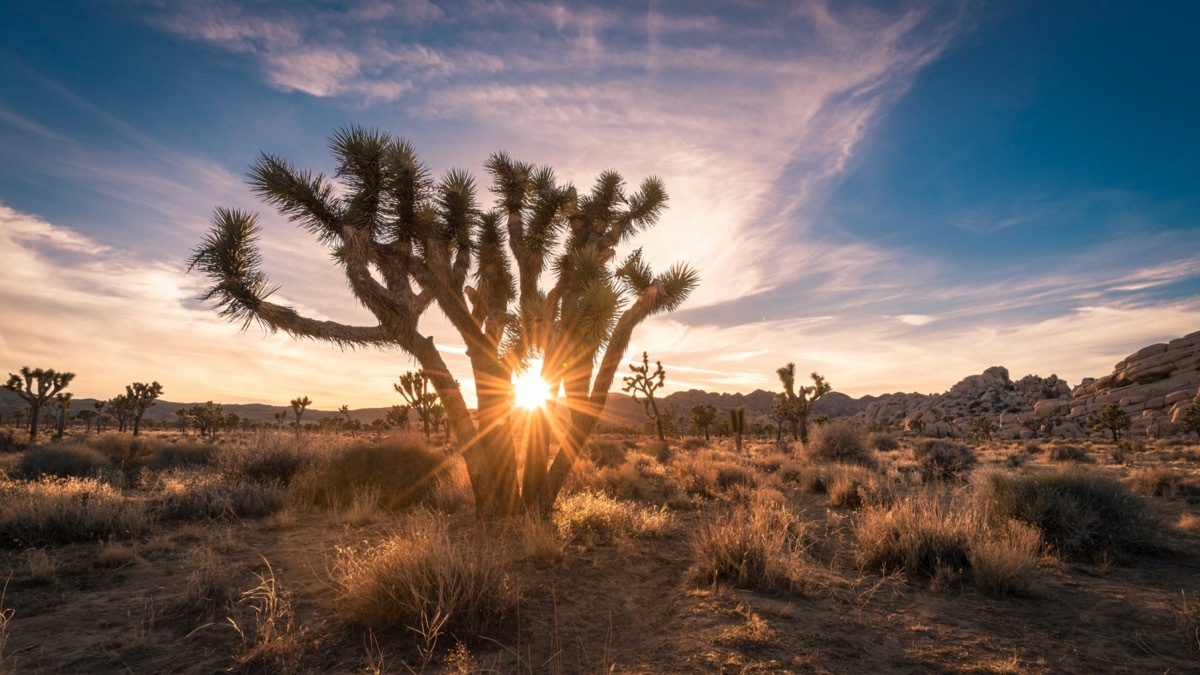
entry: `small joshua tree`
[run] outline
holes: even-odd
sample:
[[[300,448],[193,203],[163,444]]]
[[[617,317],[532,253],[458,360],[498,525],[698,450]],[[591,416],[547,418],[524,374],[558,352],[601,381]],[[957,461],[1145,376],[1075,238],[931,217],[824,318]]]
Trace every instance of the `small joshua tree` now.
[[[642,365],[628,364],[633,374],[622,378],[625,384],[622,391],[630,394],[636,402],[642,403],[646,414],[655,424],[658,437],[660,441],[665,441],[663,417],[660,413],[654,393],[664,385],[666,373],[660,361],[656,361],[656,369],[650,373],[648,358],[648,353],[644,351]]]
[[[1193,432],[1200,435],[1200,403],[1194,403],[1184,408],[1179,418],[1182,432]]]
[[[990,441],[993,433],[997,432],[997,426],[995,422],[986,416],[976,416],[971,422],[969,432],[973,439],[978,442]]]
[[[1102,433],[1106,430],[1111,432],[1115,443],[1120,441],[1120,431],[1128,430],[1132,424],[1131,417],[1119,405],[1112,403],[1106,403],[1101,406],[1100,410],[1088,415],[1088,422],[1091,429]]]
[[[306,409],[313,402],[306,396],[293,399],[289,401],[295,416],[295,432],[298,437],[301,432],[301,418]]]
[[[399,382],[393,385],[395,391],[401,394],[410,408],[416,411],[422,423],[425,436],[430,437],[433,424],[432,412],[434,406],[439,404],[439,398],[437,393],[430,390],[431,380],[423,370],[407,372],[399,376]]]
[[[388,427],[395,428],[407,428],[409,422],[408,418],[410,409],[409,405],[393,405],[390,410],[386,413],[385,420]]]
[[[282,428],[287,418],[287,410],[276,411],[273,416],[275,420],[278,427]]]
[[[814,385],[796,387],[796,370],[794,362],[776,370],[785,391],[781,395],[781,401],[784,405],[787,420],[791,426],[794,439],[798,438],[805,445],[808,441],[808,420],[814,401],[831,391],[831,386],[822,376],[815,372],[810,374]]]
[[[76,417],[85,422],[85,434],[90,433],[93,420],[95,420],[98,416],[97,411],[85,409],[77,413]]]
[[[745,408],[740,406],[729,410],[729,425],[735,439],[736,452],[740,453],[742,449],[742,442],[745,429]]]
[[[55,395],[53,406],[57,410],[56,429],[55,438],[62,438],[65,433],[65,425],[71,408],[73,396],[71,393],[60,393]]]
[[[695,428],[703,431],[706,441],[710,439],[710,427],[716,418],[717,412],[716,407],[710,404],[699,404],[691,408],[692,418],[692,423]]]
[[[133,431],[134,436],[139,435],[142,419],[147,409],[155,404],[163,389],[162,385],[155,381],[149,384],[135,382],[127,386],[125,396],[128,401],[130,417],[132,417]]]
[[[10,378],[2,387],[13,392],[26,401],[30,407],[30,444],[35,443],[39,424],[39,417],[42,406],[65,388],[75,377],[74,373],[65,372],[58,373],[52,369],[33,369],[22,367],[19,375],[10,373]]]
[[[118,432],[124,432],[129,422],[131,414],[131,406],[129,398],[124,393],[113,398],[106,402],[106,406],[109,414],[116,422]]]

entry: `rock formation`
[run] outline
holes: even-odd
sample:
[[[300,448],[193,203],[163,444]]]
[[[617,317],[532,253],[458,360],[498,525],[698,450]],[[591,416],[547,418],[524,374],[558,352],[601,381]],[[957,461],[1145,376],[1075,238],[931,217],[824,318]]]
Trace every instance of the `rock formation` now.
[[[1024,428],[1020,422],[1031,417],[1036,403],[1045,400],[1068,400],[1070,386],[1054,375],[1045,378],[1030,374],[1015,382],[1010,379],[1007,369],[997,366],[963,379],[943,394],[898,393],[881,396],[867,407],[864,413],[865,422],[911,430],[919,430],[926,435],[960,437],[967,433],[972,419],[981,416],[991,419],[998,427],[997,438],[1019,438]]]
[[[1200,403],[1200,330],[1164,344],[1160,343],[1143,348],[1116,364],[1112,373],[1098,379],[1086,379],[1072,391],[1070,399],[1057,399],[1038,402],[1034,408],[1036,417],[1043,419],[1063,418],[1069,424],[1084,426],[1088,415],[1100,409],[1106,403],[1116,403],[1132,417],[1131,436],[1167,437],[1180,432],[1180,418],[1184,409],[1193,403]]]

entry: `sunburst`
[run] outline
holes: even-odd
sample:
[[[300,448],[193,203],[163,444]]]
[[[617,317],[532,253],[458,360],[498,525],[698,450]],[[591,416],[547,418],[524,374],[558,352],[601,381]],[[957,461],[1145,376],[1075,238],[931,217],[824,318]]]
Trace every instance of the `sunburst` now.
[[[516,406],[530,410],[543,408],[550,397],[549,387],[545,381],[541,378],[542,364],[541,360],[534,360],[529,363],[524,371],[516,374],[513,380],[515,402]]]

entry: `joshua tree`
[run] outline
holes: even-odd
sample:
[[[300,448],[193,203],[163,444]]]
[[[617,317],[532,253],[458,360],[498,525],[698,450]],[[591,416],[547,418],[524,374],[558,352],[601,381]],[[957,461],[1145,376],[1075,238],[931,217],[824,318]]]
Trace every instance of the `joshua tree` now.
[[[181,407],[174,412],[181,432],[186,436],[188,427],[191,421],[190,413],[189,409],[185,407]]]
[[[107,401],[106,405],[109,415],[116,421],[118,432],[124,432],[129,421],[131,413],[131,403],[129,397],[124,394],[121,394]]]
[[[1180,424],[1182,432],[1194,432],[1200,435],[1200,403],[1194,403],[1184,408],[1179,417]]]
[[[385,415],[385,422],[388,427],[393,428],[407,428],[409,422],[408,417],[411,406],[405,405],[393,405],[389,411]]]
[[[1102,432],[1106,430],[1111,431],[1114,443],[1120,441],[1120,432],[1129,429],[1132,424],[1131,417],[1119,405],[1112,403],[1106,403],[1097,411],[1088,416],[1088,423],[1092,430]]]
[[[65,425],[71,408],[73,396],[71,393],[60,393],[55,395],[54,399],[53,406],[57,411],[56,428],[56,438],[62,438],[65,433]]]
[[[985,416],[978,416],[973,418],[970,425],[969,432],[973,439],[978,442],[990,441],[993,433],[997,432],[997,425],[993,420]]]
[[[162,393],[162,385],[155,381],[149,384],[135,382],[126,386],[126,392],[125,396],[128,401],[130,414],[132,418],[134,436],[139,435],[142,419],[147,409],[155,404],[157,399]]]
[[[108,402],[97,400],[93,404],[97,414],[96,422],[97,430],[97,434],[102,433],[104,421],[109,417],[105,411]]]
[[[695,428],[703,431],[706,441],[710,439],[710,427],[716,418],[717,412],[716,407],[710,404],[699,404],[691,407],[692,419],[692,423]]]
[[[441,433],[443,425],[447,422],[446,412],[444,407],[440,403],[436,403],[429,407],[429,416],[430,426],[436,433]],[[448,435],[449,433],[448,426],[445,430]]]
[[[84,421],[85,425],[85,434],[90,433],[93,420],[94,420],[98,417],[98,413],[94,410],[85,409],[80,411],[76,414],[77,418]]]
[[[624,384],[622,391],[630,393],[634,401],[642,403],[646,414],[655,424],[658,437],[660,441],[665,441],[663,416],[660,414],[655,396],[655,392],[664,385],[666,373],[662,366],[661,361],[656,361],[656,368],[654,372],[650,372],[647,352],[643,352],[643,360],[642,365],[628,364],[633,374],[623,378]]]
[[[295,398],[290,401],[291,407],[295,415],[295,432],[298,437],[301,432],[301,419],[306,408],[313,402],[306,396]]]
[[[952,415],[943,415],[940,421],[948,426],[951,438],[956,438],[960,435],[956,417]]]
[[[768,413],[768,417],[774,422],[776,434],[776,445],[782,445],[782,436],[785,423],[790,419],[789,410],[785,394],[778,394],[774,403]]]
[[[729,425],[735,439],[736,452],[740,453],[742,449],[742,444],[743,434],[745,430],[745,408],[741,406],[729,410]]]
[[[204,404],[193,405],[189,413],[201,436],[216,435],[225,419],[223,413],[223,405],[209,401]]]
[[[65,388],[75,377],[74,373],[66,372],[58,373],[52,369],[33,369],[22,367],[19,375],[10,373],[10,378],[2,387],[15,393],[30,405],[30,444],[36,443],[41,407]]]
[[[351,432],[352,436],[356,434],[356,428],[354,425],[354,420],[352,419],[348,405],[344,404],[337,410],[345,417],[346,423],[346,428]]]
[[[430,380],[422,369],[414,372],[410,371],[399,376],[399,382],[392,385],[396,392],[400,393],[407,403],[408,407],[416,411],[422,423],[424,433],[427,438],[431,435],[432,413],[433,406],[438,405],[439,398],[437,393],[429,390]]]
[[[281,430],[287,418],[287,410],[276,411],[273,416],[277,425]]]
[[[808,418],[811,412],[813,403],[831,390],[831,385],[820,375],[815,372],[811,374],[814,384],[809,386],[796,387],[795,364],[790,363],[776,370],[784,389],[781,398],[788,421],[791,425],[794,439],[799,438],[802,443],[808,444]]]
[[[268,299],[275,289],[261,270],[256,215],[218,207],[211,232],[194,252],[190,267],[202,271],[212,283],[202,298],[214,301],[223,316],[247,326],[256,321],[269,330],[354,347],[398,348],[416,359],[444,405],[467,466],[479,516],[511,514],[520,503],[548,512],[603,410],[615,373],[636,326],[649,316],[679,307],[699,280],[694,271],[682,264],[655,276],[639,250],[617,263],[615,250],[655,223],[668,200],[661,180],[651,177],[630,195],[619,173],[603,172],[589,195],[580,196],[573,186],[559,184],[552,170],[521,163],[500,152],[486,162],[497,207],[484,212],[476,202],[474,178],[455,169],[435,183],[409,143],[381,132],[352,127],[335,133],[330,141],[342,186],[264,153],[248,172],[255,193],[330,246],[356,298],[379,320],[376,326],[352,326],[311,319]],[[524,481],[518,483],[516,451],[508,420],[513,401],[511,374],[539,354],[547,365],[542,374],[553,391],[564,388],[571,416],[559,434],[561,449],[550,464],[548,441],[527,446]],[[464,342],[478,401],[477,420],[469,414],[465,398],[432,338],[418,332],[418,319],[435,302]],[[540,287],[544,275],[553,285]]]

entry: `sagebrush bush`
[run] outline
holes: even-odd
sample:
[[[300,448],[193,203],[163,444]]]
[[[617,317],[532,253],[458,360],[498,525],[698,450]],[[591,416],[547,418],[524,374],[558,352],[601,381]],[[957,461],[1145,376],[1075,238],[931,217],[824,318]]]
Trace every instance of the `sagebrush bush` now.
[[[596,492],[578,492],[560,499],[554,515],[554,521],[565,540],[584,540],[596,543],[609,543],[620,537],[652,537],[662,535],[672,523],[671,515],[663,508],[651,508]]]
[[[0,429],[0,453],[8,453],[20,451],[25,449],[29,446],[24,440],[17,437],[12,430],[6,429]]]
[[[705,439],[697,437],[689,437],[682,442],[682,449],[688,451],[693,451],[710,447],[709,446],[709,441]]]
[[[1145,503],[1120,482],[1097,473],[1062,470],[1028,475],[1014,475],[996,471],[988,472],[977,478],[975,492],[979,507],[990,523],[994,524],[1016,519],[1037,527],[1049,543],[1066,556],[1096,557],[1106,554],[1146,553],[1157,551],[1158,525],[1148,516]]]
[[[112,463],[107,456],[85,444],[73,442],[35,446],[26,451],[21,458],[17,466],[17,471],[20,475],[30,479],[37,479],[44,476],[67,477],[93,477],[112,467]]]
[[[833,464],[824,467],[823,483],[831,506],[839,507],[856,508],[866,505],[880,505],[892,503],[894,497],[891,486],[882,476],[870,469],[859,465]]]
[[[672,465],[677,475],[677,481],[687,494],[693,495],[709,499],[715,498],[721,493],[743,487],[751,487],[758,483],[753,471],[737,463],[713,458],[710,454],[704,456],[688,456],[677,461]]]
[[[825,465],[816,465],[798,462],[787,462],[782,465],[777,473],[780,481],[793,484],[802,492],[816,494],[825,494],[827,490],[827,477],[828,472]]]
[[[207,465],[212,462],[217,450],[214,445],[190,441],[180,441],[182,442],[163,444],[157,448],[147,463],[148,467],[155,470],[164,470],[203,466]]]
[[[926,478],[960,478],[978,461],[974,450],[965,444],[959,442],[942,439],[922,439],[915,444],[912,451],[913,459],[921,469]]]
[[[137,436],[115,432],[107,432],[91,438],[87,443],[104,455],[114,464],[126,470],[138,468],[146,464],[155,453],[160,445],[158,441],[142,436]]]
[[[1179,471],[1164,465],[1133,471],[1126,482],[1135,493],[1145,496],[1155,496],[1171,498],[1182,498],[1189,502],[1200,502],[1200,483]]]
[[[804,446],[803,455],[812,462],[838,462],[874,466],[876,458],[867,445],[865,429],[849,420],[836,420],[825,424],[815,426],[810,433],[809,442]]]
[[[704,584],[723,582],[739,587],[769,593],[794,593],[813,581],[813,563],[804,555],[810,526],[800,520],[783,504],[760,500],[753,505],[737,507],[731,514],[714,518],[703,525],[692,538],[696,582]]]
[[[142,534],[150,528],[152,522],[143,502],[125,496],[111,486],[93,479],[47,477],[35,482],[0,481],[0,545],[29,547],[97,540],[124,539]]]
[[[389,509],[399,509],[422,503],[428,500],[435,489],[446,461],[442,455],[432,450],[415,436],[404,436],[373,443],[356,443],[309,472],[294,487],[292,493],[300,502],[312,505],[342,507],[348,506],[356,493],[369,487],[378,489],[379,506]]]
[[[658,462],[664,465],[670,462],[674,455],[673,449],[668,441],[659,441],[652,444],[650,448],[651,453]]]
[[[274,513],[283,506],[283,492],[278,486],[239,479],[231,479],[220,475],[206,474],[174,475],[161,477],[151,489],[157,493],[152,502],[152,507],[160,518],[167,520],[234,520],[265,517]]]
[[[1085,448],[1081,446],[1070,444],[1057,444],[1050,447],[1048,457],[1051,461],[1058,462],[1083,462],[1090,461],[1091,457],[1089,452]]]
[[[260,434],[251,446],[226,444],[219,447],[212,458],[212,462],[219,471],[232,478],[240,478],[259,482],[287,485],[299,474],[327,459],[333,451],[308,437],[297,438],[290,435],[272,435]]]
[[[441,621],[443,630],[463,641],[489,630],[501,627],[503,620],[516,608],[519,596],[508,573],[508,563],[500,551],[482,539],[455,540],[450,537],[445,521],[436,517],[422,517],[414,520],[403,530],[368,548],[338,548],[334,562],[335,610],[345,619],[369,628],[400,626],[419,630]]]
[[[1036,527],[1017,520],[1008,520],[998,527],[977,536],[970,549],[968,557],[974,581],[987,593],[994,596],[1028,595],[1032,588],[1043,544],[1041,533]]]
[[[625,463],[627,450],[623,445],[611,440],[596,440],[588,443],[587,454],[598,468],[604,468],[618,466]]]
[[[883,452],[889,452],[897,450],[900,446],[899,442],[893,434],[888,432],[874,432],[869,434],[867,441],[869,447],[876,451]]]

